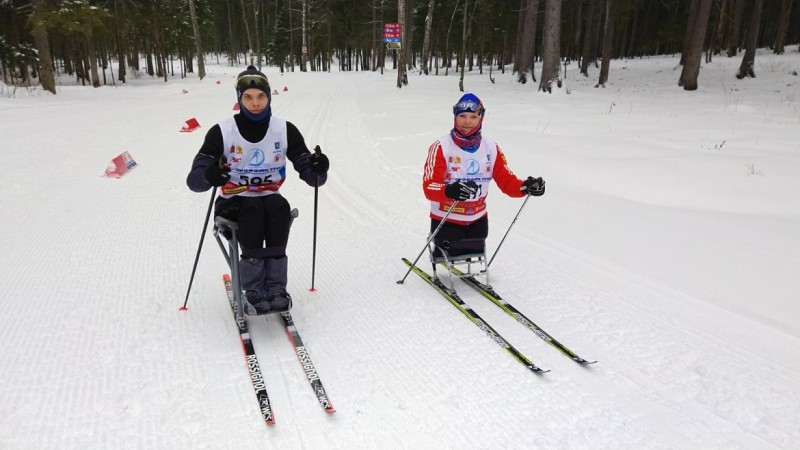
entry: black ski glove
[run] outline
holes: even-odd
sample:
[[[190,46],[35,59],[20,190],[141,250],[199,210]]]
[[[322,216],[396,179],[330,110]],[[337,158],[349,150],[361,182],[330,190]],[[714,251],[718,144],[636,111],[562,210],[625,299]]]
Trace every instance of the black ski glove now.
[[[467,181],[460,181],[450,184],[445,187],[445,195],[451,199],[461,201],[466,200],[473,196],[478,191],[478,185],[474,181],[471,180]]]
[[[204,180],[212,186],[224,186],[230,179],[230,168],[224,165],[224,158],[217,163],[214,163],[208,166],[204,171],[203,176]]]
[[[545,181],[540,177],[537,178],[529,177],[524,181],[522,189],[527,195],[536,196],[542,196],[545,192]]]
[[[329,160],[327,156],[321,152],[319,145],[315,146],[315,151],[312,155],[310,159],[311,163],[311,168],[316,174],[321,175],[326,174],[330,166]]]

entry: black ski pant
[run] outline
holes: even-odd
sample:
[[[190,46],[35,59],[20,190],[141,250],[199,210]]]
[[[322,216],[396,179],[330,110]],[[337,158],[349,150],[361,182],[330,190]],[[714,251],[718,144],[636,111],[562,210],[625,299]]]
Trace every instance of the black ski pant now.
[[[444,248],[451,256],[470,253],[483,253],[485,248],[485,240],[488,235],[488,216],[485,216],[467,225],[461,225],[449,222],[444,223],[434,239],[435,249],[434,256],[441,256],[440,248]],[[430,232],[433,233],[442,221],[432,218]]]
[[[242,258],[280,258],[285,256],[291,222],[290,206],[287,200],[278,193],[254,197],[235,196],[230,198],[219,198],[215,205],[215,213],[230,220],[238,221],[239,241],[242,252]]]

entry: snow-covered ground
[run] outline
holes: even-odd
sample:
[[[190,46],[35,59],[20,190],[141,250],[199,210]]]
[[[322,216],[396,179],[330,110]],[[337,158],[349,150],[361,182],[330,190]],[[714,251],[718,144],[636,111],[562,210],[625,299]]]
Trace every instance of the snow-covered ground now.
[[[547,96],[505,74],[468,73],[465,83],[488,107],[483,133],[499,141],[515,173],[545,177],[547,195],[529,200],[493,264],[493,284],[506,299],[579,355],[600,361],[588,368],[575,364],[465,285],[458,286],[464,300],[528,357],[551,372],[538,376],[526,370],[413,273],[399,286],[406,269],[399,258],[414,258],[424,245],[429,223],[420,177],[428,145],[452,127],[451,107],[460,95],[457,76],[409,76],[410,86],[397,90],[394,72],[312,73],[266,71],[279,94],[273,97],[273,113],[297,124],[310,146],[319,144],[332,161],[329,181],[319,194],[316,293],[310,293],[314,192],[292,172],[282,192],[300,212],[289,242],[291,311],[337,412],[327,416],[318,405],[279,320],[251,319],[251,331],[277,420],[271,427],[262,421],[221,280],[227,265],[208,232],[188,308],[180,313],[209,198],[189,191],[183,182],[206,130],[233,112],[235,67],[209,65],[207,79],[132,79],[125,87],[60,86],[58,96],[2,86],[0,101],[1,182],[0,259],[0,448],[69,448],[794,448],[800,441],[800,93],[800,54],[793,45],[784,56],[758,53],[755,79],[738,80],[733,76],[741,60],[718,57],[701,69],[698,92],[685,92],[676,85],[680,70],[677,56],[613,62],[610,85],[600,89],[570,66],[563,89]],[[490,196],[490,251],[494,250],[523,202],[503,196],[495,186]],[[101,177],[110,159],[127,150],[140,166],[119,180]],[[192,133],[177,132],[193,116],[203,127]]]

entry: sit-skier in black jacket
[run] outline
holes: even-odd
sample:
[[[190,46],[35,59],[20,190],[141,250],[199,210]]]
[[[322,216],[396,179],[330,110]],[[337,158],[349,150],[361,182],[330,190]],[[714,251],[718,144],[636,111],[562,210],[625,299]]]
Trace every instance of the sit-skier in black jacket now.
[[[311,186],[325,185],[330,161],[325,154],[309,152],[301,133],[292,123],[271,115],[271,93],[267,77],[251,65],[237,76],[236,92],[241,112],[213,126],[207,133],[186,180],[188,187],[195,192],[205,192],[213,186],[220,186],[220,193],[215,202],[215,214],[238,222],[241,251],[240,265],[240,281],[246,299],[256,314],[284,311],[291,309],[291,297],[286,290],[288,269],[286,250],[291,219],[289,202],[278,192],[285,179],[287,161],[291,162],[301,179]]]

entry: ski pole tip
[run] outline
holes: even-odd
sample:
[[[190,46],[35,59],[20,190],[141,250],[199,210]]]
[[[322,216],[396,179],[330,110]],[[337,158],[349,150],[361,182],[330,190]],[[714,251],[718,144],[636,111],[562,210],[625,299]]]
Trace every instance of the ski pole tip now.
[[[188,308],[185,306],[183,306],[179,308],[179,311],[188,311]]]
[[[317,292],[317,289],[313,287],[311,287],[310,289],[309,287],[309,292]]]

